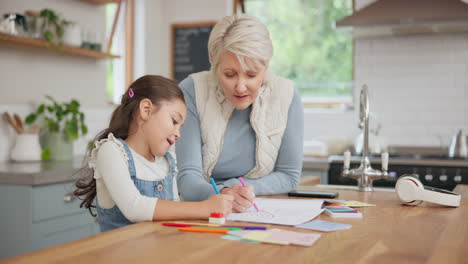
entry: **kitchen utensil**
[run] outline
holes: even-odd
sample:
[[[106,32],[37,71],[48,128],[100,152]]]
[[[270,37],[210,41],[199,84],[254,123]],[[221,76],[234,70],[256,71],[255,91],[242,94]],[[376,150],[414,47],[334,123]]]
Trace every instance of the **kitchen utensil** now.
[[[6,112],[5,111],[2,115],[3,119],[19,134],[21,134],[21,129],[17,127],[15,120]]]
[[[42,34],[42,31],[43,17],[40,16],[40,11],[30,10],[26,10],[25,12],[26,18],[26,22],[28,26],[28,37],[33,38],[40,38]]]
[[[449,148],[449,157],[452,158],[466,158],[468,157],[468,153],[466,139],[463,135],[462,130],[459,130],[457,134],[453,136],[451,144]]]
[[[17,114],[13,114],[16,125],[19,129],[20,130],[20,134],[23,134],[25,131],[21,117]]]

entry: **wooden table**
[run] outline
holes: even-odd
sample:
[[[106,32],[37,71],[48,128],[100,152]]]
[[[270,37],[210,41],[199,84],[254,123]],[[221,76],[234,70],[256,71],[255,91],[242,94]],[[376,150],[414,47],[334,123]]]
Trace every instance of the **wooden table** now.
[[[219,234],[181,232],[171,227],[164,227],[158,222],[141,223],[65,244],[4,260],[2,263],[114,263],[134,264],[139,263],[296,263],[468,263],[468,185],[458,185],[454,191],[462,194],[461,208],[448,208],[424,203],[417,207],[401,206],[394,192],[379,192],[366,193],[349,190],[340,190],[340,199],[355,200],[376,204],[378,206],[358,209],[364,214],[362,219],[342,220],[332,219],[322,214],[319,219],[352,224],[352,229],[322,234],[321,238],[311,247],[287,246],[268,244],[255,244],[221,239]],[[303,229],[296,229],[297,231],[314,232]],[[294,230],[290,227],[279,227],[285,229]]]

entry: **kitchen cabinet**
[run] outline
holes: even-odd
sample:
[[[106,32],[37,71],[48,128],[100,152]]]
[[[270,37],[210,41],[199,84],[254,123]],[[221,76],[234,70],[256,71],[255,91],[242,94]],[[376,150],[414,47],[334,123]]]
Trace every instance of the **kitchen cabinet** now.
[[[30,185],[0,184],[0,234],[1,238],[0,249],[0,258],[8,257],[78,239],[99,233],[99,228],[97,223],[87,210],[79,207],[80,200],[75,198],[72,194],[74,187],[75,180],[72,181],[41,185]]]

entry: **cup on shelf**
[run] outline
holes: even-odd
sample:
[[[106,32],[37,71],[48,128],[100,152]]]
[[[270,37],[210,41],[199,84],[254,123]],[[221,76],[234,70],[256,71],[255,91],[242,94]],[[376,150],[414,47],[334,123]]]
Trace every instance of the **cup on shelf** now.
[[[26,10],[25,13],[26,22],[28,26],[27,35],[27,37],[39,39],[42,37],[42,32],[43,32],[42,28],[44,23],[44,18],[40,16],[40,12],[39,11],[31,10]]]
[[[82,43],[82,38],[81,29],[79,25],[75,23],[66,26],[65,29],[63,37],[63,44],[69,45],[72,46],[80,47]]]
[[[81,48],[89,49],[99,51],[103,50],[102,49],[102,42],[104,38],[101,32],[96,31],[88,29],[83,29],[81,32],[82,41]]]
[[[93,49],[97,51],[101,51],[102,49],[102,43],[104,38],[101,32],[97,31],[98,32],[94,32],[94,38]]]
[[[79,47],[86,49],[91,49],[92,47],[91,38],[91,32],[90,30],[86,28],[82,28],[81,33],[81,46]]]
[[[0,25],[0,32],[3,33],[14,35],[18,35],[18,31],[17,29],[15,19],[16,21],[16,14],[12,13],[8,14],[4,14],[5,18],[1,18]]]

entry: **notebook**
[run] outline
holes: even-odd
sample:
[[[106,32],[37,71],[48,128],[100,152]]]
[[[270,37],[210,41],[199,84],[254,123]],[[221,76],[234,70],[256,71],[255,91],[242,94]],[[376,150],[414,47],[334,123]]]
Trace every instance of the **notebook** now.
[[[331,217],[336,218],[362,218],[362,213],[358,212],[358,211],[348,207],[344,207],[340,208],[327,208],[324,213]]]

